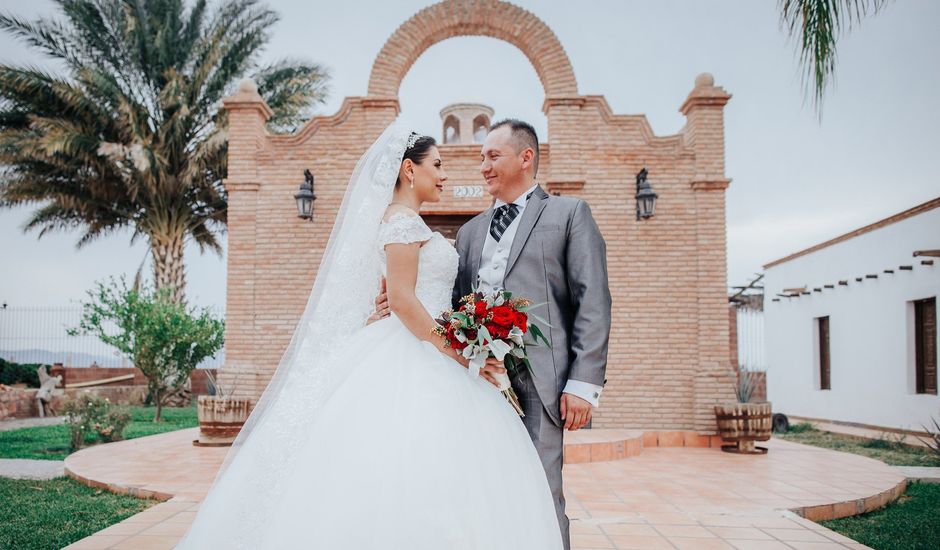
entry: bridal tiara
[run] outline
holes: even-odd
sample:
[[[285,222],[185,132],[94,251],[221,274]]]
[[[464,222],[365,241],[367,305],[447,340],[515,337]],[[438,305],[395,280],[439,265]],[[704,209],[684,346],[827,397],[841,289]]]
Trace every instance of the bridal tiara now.
[[[382,140],[382,136],[374,145],[379,145],[379,151],[383,151],[382,147],[384,147],[384,153],[380,153],[380,158],[376,160],[374,176],[372,180],[374,186],[378,188],[392,188],[397,180],[399,169],[405,152],[412,147],[422,136],[416,132],[396,131],[384,138],[385,142],[384,146],[379,144]]]

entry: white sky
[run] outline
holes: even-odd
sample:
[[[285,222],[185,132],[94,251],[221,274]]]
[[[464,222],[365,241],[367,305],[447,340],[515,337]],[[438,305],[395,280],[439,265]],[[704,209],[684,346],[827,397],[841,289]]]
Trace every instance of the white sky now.
[[[555,31],[571,60],[582,94],[603,94],[617,114],[646,114],[656,135],[674,135],[685,122],[678,109],[699,73],[708,71],[733,97],[726,108],[726,173],[733,181],[727,192],[728,285],[745,284],[764,263],[940,196],[940,110],[936,100],[940,86],[940,2],[917,0],[891,3],[880,15],[867,19],[840,42],[836,85],[828,94],[821,124],[809,106],[804,106],[794,48],[778,26],[777,1],[518,1]],[[541,109],[544,92],[531,65],[516,47],[488,37],[454,38],[433,46],[414,65],[400,88],[403,113],[418,120],[423,131],[440,136],[439,109],[456,101],[482,102],[495,108],[497,118],[511,116],[531,120],[544,137],[546,125]],[[428,2],[348,0],[328,3],[281,0],[269,3],[282,17],[261,60],[303,58],[326,64],[332,71],[331,98],[318,112],[333,115],[344,97],[365,95],[372,62],[391,32]],[[142,242],[129,246],[129,236],[112,236],[76,251],[77,234],[56,234],[37,240],[35,233],[22,234],[27,209],[0,210],[0,301],[19,306],[64,305],[81,298],[96,279],[135,271],[148,251]],[[198,304],[225,306],[225,260],[187,249],[188,297]],[[0,0],[1,10],[29,18],[55,15],[49,0]],[[40,59],[6,35],[0,35],[0,63],[43,63]],[[624,174],[624,193],[632,193],[632,174]]]

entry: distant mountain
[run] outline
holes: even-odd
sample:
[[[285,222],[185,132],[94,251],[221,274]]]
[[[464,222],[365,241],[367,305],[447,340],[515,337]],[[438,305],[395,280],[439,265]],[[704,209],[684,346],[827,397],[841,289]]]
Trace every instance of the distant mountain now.
[[[8,361],[19,363],[32,363],[51,364],[59,362],[69,367],[88,367],[95,363],[101,367],[121,367],[132,366],[130,362],[119,356],[98,355],[94,354],[71,352],[53,351],[37,349],[27,349],[25,350],[0,350],[0,357]],[[200,364],[200,368],[214,368],[220,366],[224,363],[224,351],[218,353],[216,359],[211,359]]]

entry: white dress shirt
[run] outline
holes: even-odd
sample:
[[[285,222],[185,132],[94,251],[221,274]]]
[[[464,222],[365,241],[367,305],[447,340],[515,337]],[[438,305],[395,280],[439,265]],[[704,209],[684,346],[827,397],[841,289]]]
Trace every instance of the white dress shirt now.
[[[487,229],[478,275],[479,287],[484,293],[504,288],[504,279],[508,260],[513,241],[527,204],[527,197],[539,186],[536,184],[513,201],[518,208],[518,213],[511,223],[502,234],[501,239],[497,242]],[[588,401],[595,409],[599,403],[599,398],[603,388],[597,385],[569,378],[563,391]],[[494,208],[498,208],[508,203],[496,198]]]

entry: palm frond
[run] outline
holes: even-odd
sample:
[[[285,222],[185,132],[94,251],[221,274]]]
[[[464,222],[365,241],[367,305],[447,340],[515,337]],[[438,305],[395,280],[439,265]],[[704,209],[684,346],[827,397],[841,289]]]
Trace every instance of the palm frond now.
[[[779,0],[780,24],[785,28],[790,38],[799,43],[799,61],[803,71],[802,79],[805,95],[810,97],[817,114],[821,117],[823,99],[827,88],[834,79],[837,53],[837,42],[843,33],[849,31],[867,15],[876,13],[886,5],[889,0]]]
[[[329,78],[329,71],[322,66],[297,60],[283,60],[263,68],[253,75],[260,94],[276,114],[268,122],[269,127],[279,132],[292,132],[312,115],[312,109],[325,101],[328,93],[327,82]]]

